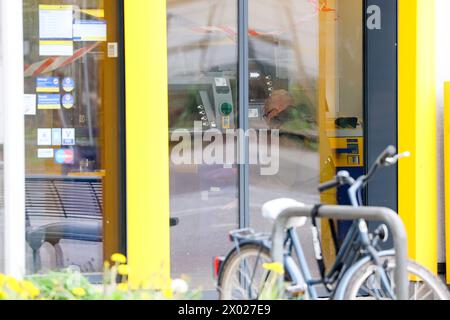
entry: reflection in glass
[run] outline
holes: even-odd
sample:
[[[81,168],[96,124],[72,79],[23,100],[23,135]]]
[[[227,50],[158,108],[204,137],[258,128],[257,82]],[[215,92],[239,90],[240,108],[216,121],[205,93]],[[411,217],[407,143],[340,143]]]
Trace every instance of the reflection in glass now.
[[[25,117],[26,187],[27,272],[31,273],[73,267],[85,273],[94,273],[102,270],[104,257],[119,251],[118,222],[119,149],[118,118],[118,61],[107,57],[106,40],[116,41],[117,3],[112,1],[92,0],[24,0],[25,94],[30,98]],[[63,41],[56,39],[58,35],[62,36],[64,28],[68,28],[67,34],[74,34]]]
[[[250,0],[249,19],[250,29],[250,73],[255,75],[250,84],[249,114],[255,115],[249,119],[250,127],[257,129],[280,129],[280,170],[275,176],[262,176],[258,166],[250,166],[250,210],[252,227],[269,231],[271,227],[260,216],[261,206],[267,201],[281,197],[289,197],[308,204],[327,203],[347,204],[346,191],[333,191],[320,195],[317,190],[318,183],[330,180],[340,170],[347,170],[356,177],[363,173],[363,56],[362,1],[346,0],[295,1],[291,0]],[[306,228],[301,232],[305,240],[309,238]],[[344,223],[340,232],[344,231]]]
[[[201,139],[201,131],[216,129],[223,133],[227,129],[236,128],[238,122],[237,105],[237,1],[185,0],[168,0],[169,105],[171,134],[180,129],[190,132],[194,142],[194,121],[199,122],[200,127],[196,134]],[[201,286],[205,289],[214,289],[211,265],[213,256],[229,251],[228,232],[238,227],[238,165],[209,165],[202,163],[176,164],[172,156],[170,177],[171,181],[171,217],[180,219],[179,225],[171,230],[172,254],[172,267],[175,277],[184,274],[190,276],[193,286]],[[176,140],[171,142],[171,153],[178,144]],[[205,149],[201,148],[195,152],[201,152]]]
[[[246,195],[250,201],[250,226],[258,230],[271,231],[271,225],[261,217],[261,207],[267,201],[282,197],[289,197],[309,204],[324,203],[348,203],[344,191],[333,191],[320,195],[317,190],[319,183],[331,179],[338,170],[347,170],[356,177],[363,172],[363,57],[362,0],[249,0],[249,99],[247,108],[249,127],[256,132],[280,130],[280,149],[279,170],[273,175],[262,175],[262,165],[250,164],[250,194]],[[222,132],[227,128],[238,128],[237,99],[238,86],[237,62],[237,1],[215,0],[168,0],[169,50],[169,88],[170,128],[172,133],[179,129],[198,134],[208,129],[215,128]],[[227,232],[237,226],[238,216],[247,213],[239,211],[238,201],[239,193],[244,191],[238,189],[238,165],[220,166],[197,164],[176,165],[172,154],[171,169],[171,216],[180,218],[180,225],[172,229],[172,254],[174,273],[191,275],[195,283],[212,289],[210,261],[214,255],[228,253]],[[250,159],[259,159],[258,140],[250,135]],[[301,234],[302,242],[310,238],[306,227]],[[194,130],[194,121],[200,121],[200,130]],[[179,144],[177,140],[171,142],[172,150]]]

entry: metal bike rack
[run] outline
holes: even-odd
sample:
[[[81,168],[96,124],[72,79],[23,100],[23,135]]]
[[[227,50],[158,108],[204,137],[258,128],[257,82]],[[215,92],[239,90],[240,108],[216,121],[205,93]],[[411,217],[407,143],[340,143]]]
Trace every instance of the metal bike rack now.
[[[400,300],[408,300],[408,286],[407,263],[408,259],[406,230],[402,221],[398,215],[390,209],[378,207],[360,207],[338,206],[323,206],[319,208],[318,218],[324,218],[346,220],[352,220],[363,219],[369,221],[384,222],[389,228],[392,233],[394,242],[396,266],[394,275],[396,285],[395,289],[396,297]],[[291,218],[300,217],[312,217],[313,206],[299,206],[289,208],[285,210],[280,214],[275,222],[272,237],[273,241],[271,254],[273,261],[283,265],[284,259],[284,243],[286,226]],[[279,285],[283,286],[283,280],[281,276],[279,280]]]

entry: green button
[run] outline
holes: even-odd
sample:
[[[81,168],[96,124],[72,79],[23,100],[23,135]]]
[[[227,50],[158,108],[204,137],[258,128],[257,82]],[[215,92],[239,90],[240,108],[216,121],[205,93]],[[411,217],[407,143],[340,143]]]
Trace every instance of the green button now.
[[[229,103],[223,103],[221,106],[220,110],[223,115],[228,116],[232,113],[233,109],[233,106]]]

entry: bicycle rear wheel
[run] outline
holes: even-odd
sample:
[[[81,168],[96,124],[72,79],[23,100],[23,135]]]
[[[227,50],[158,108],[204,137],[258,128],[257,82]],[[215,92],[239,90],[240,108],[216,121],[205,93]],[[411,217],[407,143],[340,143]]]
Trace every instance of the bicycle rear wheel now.
[[[219,280],[219,288],[220,300],[257,300],[259,299],[265,283],[270,276],[270,272],[264,269],[263,264],[271,262],[270,249],[259,243],[247,243],[239,246],[239,250],[234,249],[226,259],[223,264]]]
[[[359,299],[374,300],[390,300],[389,295],[381,284],[381,279],[378,267],[369,261],[356,270],[349,281],[344,296],[344,300],[355,300]],[[450,300],[450,294],[446,287],[439,278],[434,275],[428,270],[415,262],[409,261],[407,267],[409,278],[409,300]],[[395,289],[394,277],[395,259],[392,255],[380,258],[383,265],[390,284],[390,291]]]

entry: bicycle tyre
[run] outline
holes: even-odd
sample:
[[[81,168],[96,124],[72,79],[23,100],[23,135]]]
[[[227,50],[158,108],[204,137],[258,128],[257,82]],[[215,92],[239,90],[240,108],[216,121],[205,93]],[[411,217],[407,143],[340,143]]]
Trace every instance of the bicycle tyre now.
[[[242,272],[238,271],[242,263],[250,258],[256,258],[257,265],[253,265],[249,268],[257,271],[263,271],[263,263],[269,263],[272,261],[269,248],[260,243],[249,242],[239,245],[239,251],[236,247],[232,250],[223,263],[220,273],[218,282],[219,298],[221,300],[258,300],[259,292],[250,293],[240,286],[240,281],[236,281],[237,275],[242,276]],[[261,284],[262,279],[253,279],[257,276],[253,274],[248,276],[254,280],[254,284]],[[234,297],[233,293],[242,293]]]
[[[412,261],[408,261],[407,269],[409,275],[414,277],[415,280],[410,280],[409,291],[409,300],[450,300],[450,294],[443,282],[427,269],[420,265]],[[372,261],[368,261],[355,271],[351,277],[346,288],[344,290],[344,300],[368,299],[367,294],[371,295],[370,289],[366,284],[363,290],[363,285],[376,274],[375,272],[377,267],[373,263]],[[391,287],[394,286],[393,280],[394,278],[393,274],[395,267],[395,257],[391,255],[391,256],[380,257],[382,265],[386,265],[387,273],[391,282]],[[373,287],[372,290],[378,294],[383,294],[383,291],[378,288]],[[378,300],[389,300],[385,294],[384,297],[374,297]],[[422,288],[428,289],[421,296],[417,295],[419,291],[424,290]],[[361,292],[366,292],[365,296],[361,296]],[[421,284],[423,286],[418,289]]]

